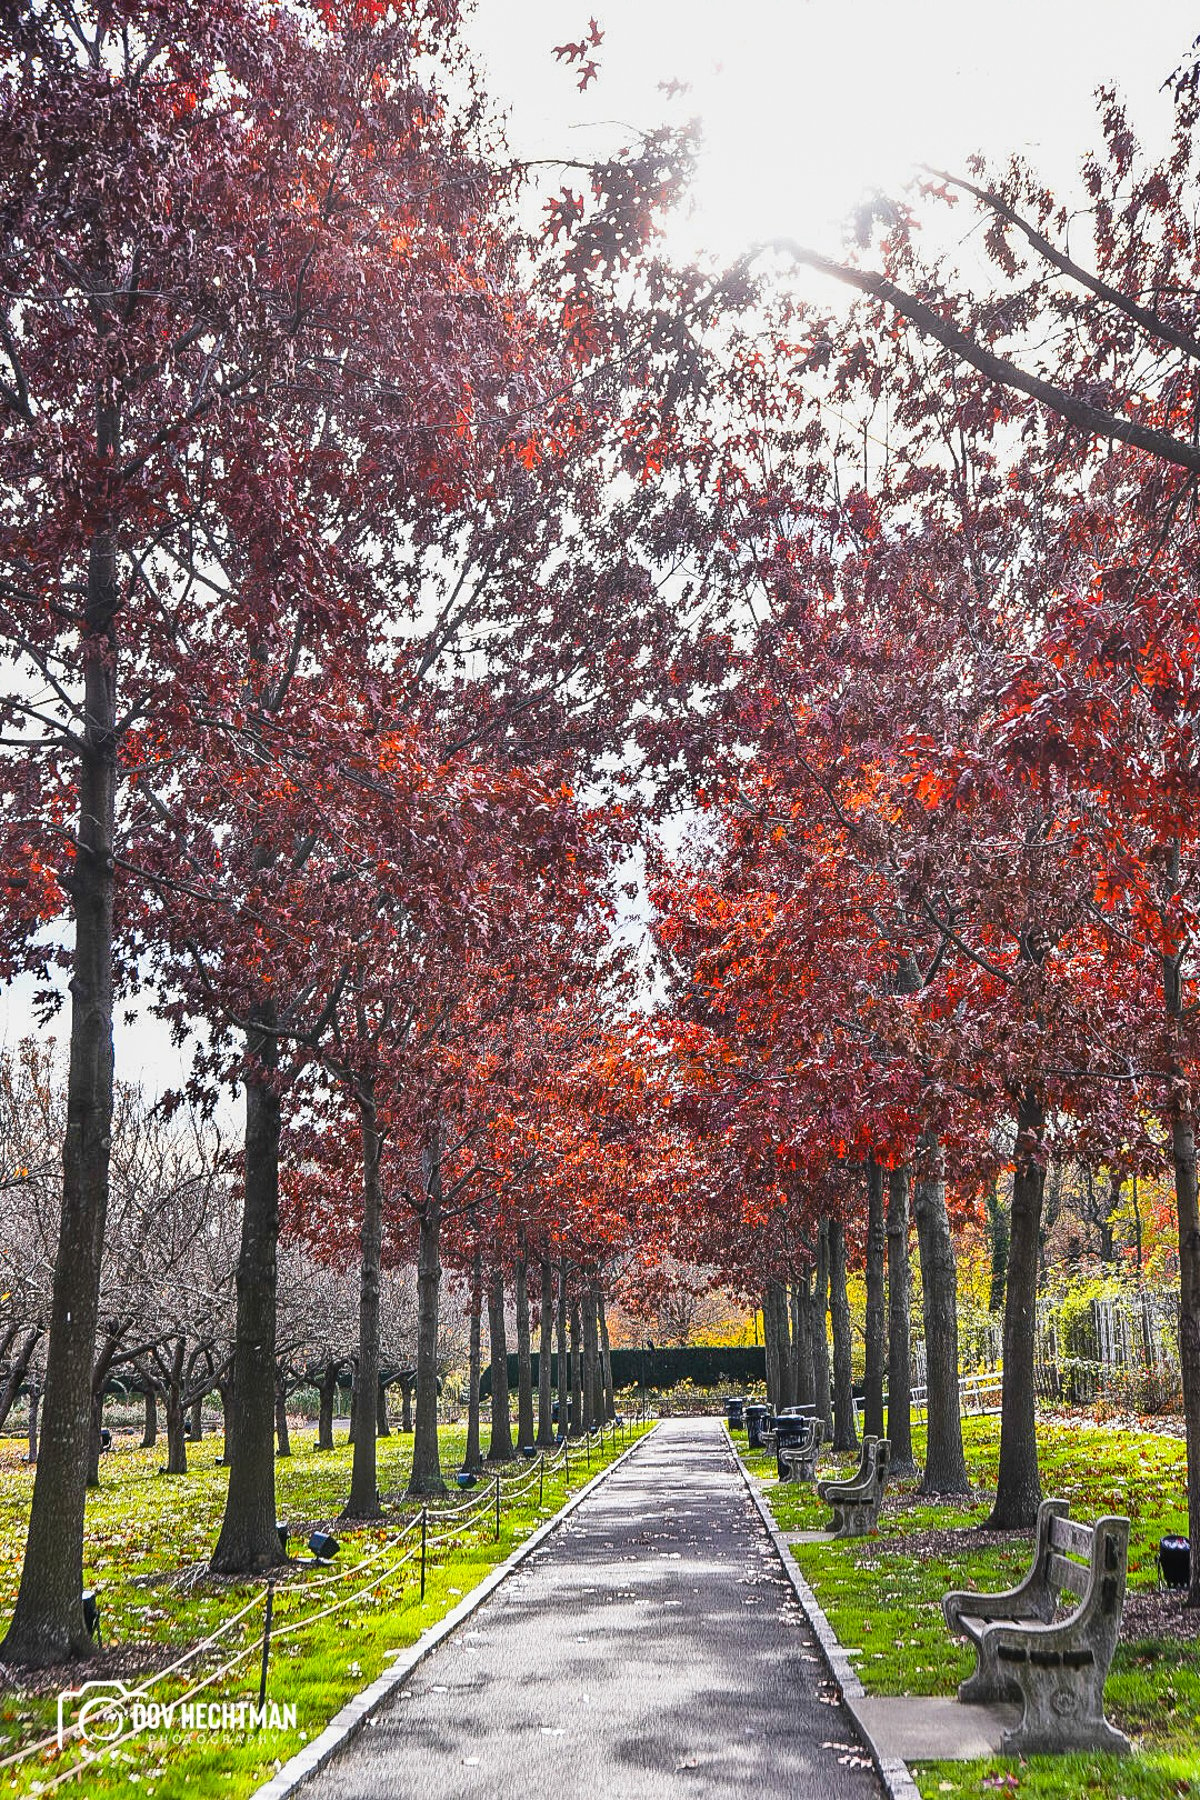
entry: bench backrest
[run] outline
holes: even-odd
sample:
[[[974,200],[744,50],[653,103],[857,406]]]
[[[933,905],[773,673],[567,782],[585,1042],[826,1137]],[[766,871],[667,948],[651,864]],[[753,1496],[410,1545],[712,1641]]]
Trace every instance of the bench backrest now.
[[[1048,1587],[1056,1592],[1067,1590],[1083,1603],[1083,1612],[1107,1628],[1115,1638],[1120,1619],[1126,1582],[1129,1518],[1105,1515],[1090,1526],[1069,1519],[1069,1503],[1061,1500],[1045,1500],[1039,1509],[1035,1557],[1035,1566]]]
[[[853,1475],[847,1479],[846,1485],[856,1485],[868,1478],[874,1469],[876,1457],[876,1447],[881,1440],[873,1436],[864,1435],[861,1445],[859,1464]]]

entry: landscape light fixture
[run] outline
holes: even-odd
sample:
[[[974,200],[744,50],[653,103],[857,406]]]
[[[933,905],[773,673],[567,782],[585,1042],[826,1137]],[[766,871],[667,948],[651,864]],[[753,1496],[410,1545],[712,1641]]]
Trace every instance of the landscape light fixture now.
[[[330,1534],[319,1530],[314,1530],[308,1541],[308,1548],[317,1561],[324,1562],[329,1560],[338,1553],[340,1546],[338,1540]]]
[[[98,1647],[102,1648],[100,1613],[95,1590],[85,1590],[82,1595],[82,1603],[84,1623],[90,1637],[95,1638]]]

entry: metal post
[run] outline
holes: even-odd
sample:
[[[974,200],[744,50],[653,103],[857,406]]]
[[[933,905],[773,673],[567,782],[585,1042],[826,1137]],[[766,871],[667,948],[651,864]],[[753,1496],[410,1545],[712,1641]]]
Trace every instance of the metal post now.
[[[420,1597],[424,1601],[426,1590],[426,1563],[427,1541],[427,1521],[428,1509],[427,1505],[423,1505],[421,1513],[421,1580]]]
[[[564,1453],[564,1466],[566,1483],[569,1485],[570,1476],[569,1463],[569,1440],[565,1439],[563,1447]]]
[[[260,1713],[265,1705],[267,1687],[270,1637],[273,1615],[274,1582],[269,1580],[267,1587],[260,1678],[259,1707]]]
[[[544,1495],[544,1485],[545,1453],[543,1451],[539,1460],[539,1509],[542,1507]]]
[[[590,1453],[590,1432],[585,1434],[585,1446],[587,1466],[589,1470],[591,1462]]]
[[[501,1486],[499,1472],[495,1478],[495,1539],[499,1541],[500,1533],[501,1497]]]

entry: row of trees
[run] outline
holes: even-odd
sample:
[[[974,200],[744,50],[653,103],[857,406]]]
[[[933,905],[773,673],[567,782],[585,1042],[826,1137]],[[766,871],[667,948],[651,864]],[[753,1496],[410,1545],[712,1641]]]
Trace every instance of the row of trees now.
[[[728,699],[730,756],[707,784],[708,823],[689,854],[657,874],[657,930],[672,982],[666,1033],[681,1066],[682,1104],[717,1156],[699,1242],[724,1242],[727,1270],[762,1262],[801,1288],[822,1265],[818,1220],[847,1221],[866,1263],[868,1425],[879,1430],[882,1375],[904,1411],[909,1208],[919,1240],[930,1386],[928,1486],[962,1489],[952,1216],[993,1196],[999,1170],[1013,1169],[1005,1289],[1003,1417],[995,1526],[1029,1525],[1040,1497],[1034,1418],[1033,1344],[1044,1183],[1051,1158],[1073,1158],[1114,1202],[1125,1182],[1160,1171],[1174,1178],[1192,1540],[1200,1544],[1200,1244],[1195,1165],[1197,843],[1195,706],[1198,365],[1195,100],[1185,84],[1168,156],[1148,164],[1116,99],[1102,100],[1103,147],[1083,165],[1087,206],[1071,218],[1025,167],[925,183],[927,204],[971,203],[982,223],[984,258],[973,266],[923,263],[913,215],[890,213],[879,273],[837,266],[790,245],[776,251],[838,277],[867,296],[846,318],[798,316],[771,394],[775,426],[811,455],[801,482],[794,458],[751,527],[766,621]],[[909,1445],[904,1417],[888,1421],[903,1462]]]
[[[111,1175],[99,1304],[100,1325],[92,1367],[88,1483],[97,1484],[104,1396],[122,1391],[146,1396],[146,1443],[155,1442],[159,1407],[166,1423],[168,1474],[186,1473],[186,1422],[197,1436],[202,1401],[215,1394],[228,1413],[236,1310],[235,1282],[239,1216],[236,1158],[212,1122],[185,1111],[167,1119],[135,1086],[116,1084]],[[64,1085],[53,1052],[28,1039],[11,1052],[0,1050],[0,1163],[9,1174],[0,1195],[0,1265],[5,1293],[0,1341],[0,1427],[23,1392],[29,1397],[31,1452],[35,1451],[58,1222]],[[276,1432],[281,1451],[287,1448],[286,1401],[299,1387],[312,1387],[320,1396],[320,1447],[331,1447],[335,1386],[350,1380],[357,1363],[358,1281],[341,1245],[322,1260],[300,1239],[280,1244],[275,1351]],[[415,1330],[415,1296],[409,1267],[395,1261],[382,1271],[380,1352],[388,1378],[401,1386],[403,1411],[409,1411]],[[442,1362],[455,1353],[448,1318],[443,1325]]]
[[[202,1402],[215,1395],[227,1423],[232,1410],[239,1208],[236,1161],[211,1123],[180,1112],[168,1118],[135,1088],[118,1083],[113,1123],[112,1196],[106,1223],[98,1334],[92,1369],[88,1485],[98,1485],[105,1399],[115,1393],[145,1397],[144,1446],[156,1443],[160,1406],[167,1426],[167,1475],[186,1474],[188,1427],[199,1437]],[[521,1445],[554,1443],[559,1436],[554,1407],[573,1436],[615,1415],[605,1298],[597,1273],[530,1257],[528,1218],[519,1223],[510,1266],[506,1267],[492,1218],[475,1206],[450,1225],[440,1246],[455,1279],[451,1300],[438,1314],[437,1388],[447,1373],[467,1371],[468,1468],[479,1466],[482,1345],[490,1361],[492,1408],[489,1460],[514,1457],[506,1354],[514,1321],[518,1354],[517,1439]],[[415,1272],[403,1227],[393,1219],[380,1269],[376,1343],[377,1394],[363,1426],[360,1278],[347,1234],[325,1233],[302,1214],[281,1236],[277,1274],[274,1375],[276,1455],[289,1455],[288,1403],[300,1389],[318,1397],[317,1450],[331,1449],[337,1390],[351,1387],[350,1442],[389,1435],[387,1389],[398,1389],[404,1431],[411,1431],[417,1333]],[[31,1456],[34,1460],[58,1209],[57,1152],[65,1094],[53,1056],[31,1039],[0,1054],[0,1159],[10,1172],[0,1211],[0,1261],[5,1287],[0,1355],[0,1428],[24,1394],[29,1403]],[[538,1331],[545,1369],[535,1437],[531,1347]],[[549,1399],[557,1319],[563,1350],[561,1392]],[[368,1513],[379,1511],[378,1495],[370,1490]]]
[[[358,1245],[357,1379],[368,1395],[378,1384],[382,1268],[416,1251],[415,1493],[441,1486],[435,1422],[442,1245],[457,1234],[495,1309],[499,1282],[566,1259],[585,1332],[600,1268],[626,1252],[640,1190],[621,1179],[628,1116],[587,1106],[633,1059],[619,1023],[624,978],[607,945],[620,867],[635,835],[642,769],[676,754],[670,726],[719,657],[720,553],[686,576],[687,606],[662,584],[662,564],[714,543],[715,493],[688,481],[709,357],[702,338],[722,300],[654,259],[656,225],[687,167],[688,134],[658,133],[546,197],[542,229],[526,229],[532,172],[512,166],[461,38],[454,1],[107,4],[9,10],[0,29],[3,317],[0,321],[0,529],[4,929],[0,972],[69,975],[69,1067],[60,1141],[64,1176],[47,1315],[43,1429],[20,1592],[2,1655],[37,1665],[88,1650],[80,1603],[88,1447],[114,1170],[113,1000],[138,994],[197,1046],[187,1101],[203,1114],[226,1082],[244,1094],[228,1420],[229,1489],[213,1569],[249,1573],[276,1563],[273,1431],[280,1341],[279,1221],[315,1256]],[[378,1509],[373,1432],[357,1432],[350,1512]],[[610,1182],[580,1187],[585,1141],[607,1159]]]
[[[663,263],[654,236],[686,173],[691,134],[660,132],[587,169],[562,164],[531,232],[535,172],[510,164],[449,0],[275,6],[268,0],[108,0],[102,7],[9,9],[0,54],[0,530],[4,930],[0,974],[69,972],[70,1043],[40,1452],[20,1594],[2,1655],[39,1664],[88,1649],[81,1608],[84,1493],[114,1154],[113,998],[147,996],[195,1051],[188,1102],[203,1112],[228,1082],[244,1094],[230,1380],[228,1501],[212,1567],[239,1574],[272,1567],[280,1220],[314,1258],[356,1247],[360,1391],[378,1390],[384,1266],[416,1260],[414,1493],[436,1491],[439,1292],[444,1257],[463,1270],[500,1343],[506,1293],[563,1346],[574,1306],[589,1369],[606,1289],[642,1283],[666,1252],[766,1299],[779,1390],[821,1392],[827,1299],[843,1414],[845,1260],[867,1266],[869,1422],[878,1421],[884,1362],[900,1403],[909,1210],[919,1241],[931,1392],[928,1484],[961,1485],[952,1217],[1012,1166],[998,1525],[1027,1523],[1038,1500],[1031,1321],[1046,1157],[1067,1150],[1102,1181],[1169,1166],[1177,1195],[1193,1541],[1200,1545],[1200,1249],[1191,1094],[1196,1065],[1195,614],[1198,385],[1195,96],[1184,80],[1170,155],[1148,167],[1114,99],[1085,172],[1091,244],[1072,255],[1067,217],[1027,169],[929,183],[929,203],[969,201],[985,223],[983,268],[923,265],[913,215],[885,206],[878,275],[781,245],[716,273]],[[705,809],[693,851],[649,867],[663,983],[653,1021],[613,925],[658,813],[683,798]],[[861,291],[849,315],[800,305],[790,284],[801,261]],[[357,1431],[349,1512],[378,1510],[374,1432]]]

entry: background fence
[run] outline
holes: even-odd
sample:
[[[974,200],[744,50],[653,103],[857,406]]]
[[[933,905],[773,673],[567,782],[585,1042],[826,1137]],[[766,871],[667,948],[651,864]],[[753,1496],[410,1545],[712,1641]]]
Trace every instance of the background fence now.
[[[1179,1348],[1177,1297],[1169,1291],[1142,1288],[1117,1293],[1049,1298],[1039,1304],[1035,1357],[1035,1379],[1040,1398],[1074,1406],[1105,1400],[1144,1413],[1174,1410],[1182,1405]]]

